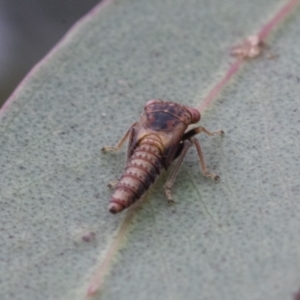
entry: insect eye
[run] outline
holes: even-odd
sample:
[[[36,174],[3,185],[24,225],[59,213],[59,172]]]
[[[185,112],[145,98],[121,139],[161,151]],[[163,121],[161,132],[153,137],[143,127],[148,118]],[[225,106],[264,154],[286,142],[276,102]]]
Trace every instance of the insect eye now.
[[[201,116],[199,111],[197,109],[189,107],[188,110],[191,116],[191,121],[192,123],[196,123],[200,120]]]

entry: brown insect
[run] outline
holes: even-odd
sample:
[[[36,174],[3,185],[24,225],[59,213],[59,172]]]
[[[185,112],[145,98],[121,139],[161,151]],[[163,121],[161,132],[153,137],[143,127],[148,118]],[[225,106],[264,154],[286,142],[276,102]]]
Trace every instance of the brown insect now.
[[[125,209],[141,198],[154,182],[159,175],[162,169],[167,169],[175,159],[178,159],[167,180],[164,186],[165,192],[169,203],[173,203],[171,189],[180,166],[187,151],[193,144],[196,147],[200,161],[202,171],[205,176],[217,181],[220,177],[212,173],[207,170],[200,144],[194,135],[203,132],[210,136],[217,134],[224,134],[222,130],[211,132],[201,126],[188,130],[187,127],[191,124],[197,123],[200,119],[200,115],[199,111],[193,108],[176,103],[158,99],[148,100],[144,107],[144,111],[141,116],[139,121],[132,124],[128,130],[115,147],[105,147],[101,150],[105,152],[119,150],[127,138],[129,139],[126,164],[125,168],[121,177],[115,185],[115,190],[110,200],[109,211],[115,214]]]

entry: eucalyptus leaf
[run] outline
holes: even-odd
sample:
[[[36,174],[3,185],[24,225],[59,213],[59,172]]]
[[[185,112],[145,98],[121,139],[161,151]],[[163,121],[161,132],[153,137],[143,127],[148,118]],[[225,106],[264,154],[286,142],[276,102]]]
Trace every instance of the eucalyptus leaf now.
[[[152,98],[167,99],[196,107],[228,69],[233,60],[229,54],[232,46],[260,29],[281,4],[274,0],[209,0],[169,1],[123,0],[103,2],[73,28],[54,50],[33,69],[0,112],[0,196],[1,200],[0,299],[85,299],[88,289],[104,261],[108,267],[94,299],[171,299],[231,299],[291,299],[300,286],[300,158],[300,113],[300,68],[299,11],[283,24],[268,41],[273,59],[264,54],[249,62],[217,99],[211,109],[203,114],[201,124],[211,130],[222,128],[225,132],[224,138],[199,136],[208,168],[222,178],[217,184],[202,176],[195,149],[189,150],[173,187],[174,205],[168,206],[162,186],[168,174],[164,174],[128,220],[125,213],[111,216],[107,208],[111,192],[106,185],[119,177],[124,166],[126,147],[118,153],[101,154],[100,149],[106,145],[114,145],[139,116],[146,101]]]

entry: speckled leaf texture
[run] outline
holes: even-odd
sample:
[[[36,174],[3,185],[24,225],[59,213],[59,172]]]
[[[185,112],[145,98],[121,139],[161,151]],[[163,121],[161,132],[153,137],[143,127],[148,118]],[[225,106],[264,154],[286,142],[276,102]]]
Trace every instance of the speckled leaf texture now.
[[[263,55],[248,62],[202,117],[201,124],[212,130],[222,128],[226,134],[224,138],[199,135],[208,168],[219,175],[221,179],[217,184],[202,176],[195,149],[190,150],[181,168],[173,190],[176,205],[168,206],[162,186],[167,176],[163,175],[134,215],[119,250],[113,256],[110,249],[127,213],[112,215],[107,210],[110,193],[107,184],[120,176],[124,164],[126,147],[118,153],[101,154],[100,149],[106,145],[114,145],[131,124],[138,118],[146,101],[152,98],[168,99],[192,106],[199,105],[206,94],[224,74],[233,61],[229,54],[231,46],[258,30],[284,2],[273,0],[175,0],[171,1],[121,0],[102,3],[75,26],[49,55],[33,69],[2,110],[0,118],[0,222],[1,226],[0,269],[0,299],[5,300],[86,299],[87,289],[97,269],[105,258],[112,261],[102,284],[92,299],[187,300],[233,300],[292,299],[300,286],[300,142],[300,37],[299,9],[268,39],[273,60]]]

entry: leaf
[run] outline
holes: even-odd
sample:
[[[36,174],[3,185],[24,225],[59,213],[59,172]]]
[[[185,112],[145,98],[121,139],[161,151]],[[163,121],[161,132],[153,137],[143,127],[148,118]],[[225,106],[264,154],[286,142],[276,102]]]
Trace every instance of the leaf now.
[[[299,18],[295,15],[282,25],[268,42],[272,46],[268,51],[279,56],[273,60],[264,55],[248,63],[219,97],[212,109],[202,116],[202,125],[212,130],[222,128],[226,134],[224,139],[199,137],[209,169],[219,174],[222,180],[217,184],[201,176],[195,149],[189,152],[177,178],[173,191],[176,205],[168,207],[162,187],[166,174],[157,183],[140,206],[124,214],[110,215],[107,209],[110,192],[105,185],[118,177],[123,168],[125,152],[102,155],[99,150],[105,145],[114,145],[139,114],[146,100],[153,98],[168,99],[196,107],[231,64],[230,47],[265,24],[278,5],[277,1],[204,1],[144,1],[124,0],[103,2],[75,27],[64,39],[28,76],[2,110],[0,119],[1,211],[1,285],[0,291],[1,299],[83,299],[95,287],[95,299],[288,299],[297,291],[300,281],[300,225],[299,136],[300,132],[299,103]]]

